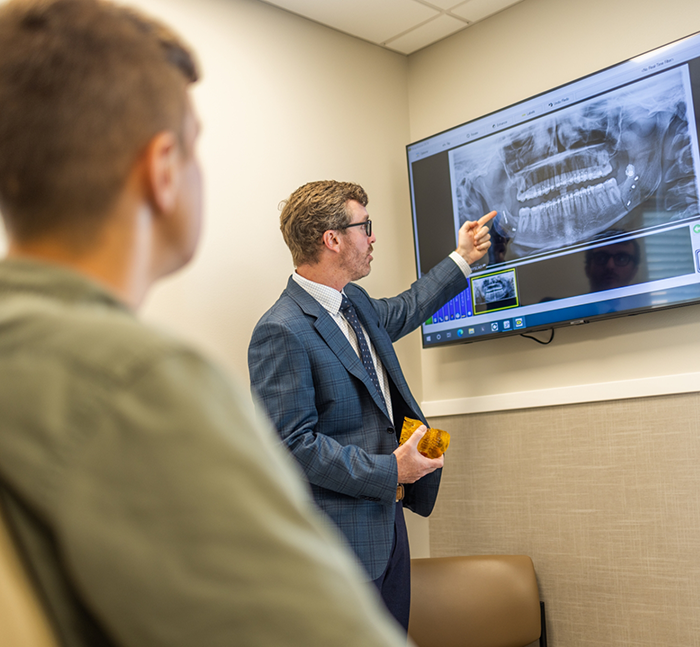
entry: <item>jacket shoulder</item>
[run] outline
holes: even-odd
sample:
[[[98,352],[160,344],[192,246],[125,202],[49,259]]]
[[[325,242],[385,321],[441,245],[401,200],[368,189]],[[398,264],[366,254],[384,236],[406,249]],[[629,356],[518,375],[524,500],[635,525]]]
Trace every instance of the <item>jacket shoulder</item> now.
[[[84,374],[95,373],[106,379],[121,381],[128,380],[159,359],[174,354],[198,354],[185,344],[156,328],[142,322],[129,312],[92,303],[82,304],[64,303],[45,298],[24,295],[17,297],[9,297],[4,300],[3,314],[0,318],[0,351],[5,361],[9,361],[12,353],[21,352],[24,357],[33,357],[46,364],[70,366]]]
[[[287,288],[277,300],[261,317],[254,328],[253,335],[253,340],[263,330],[273,328],[281,328],[293,332],[309,329],[309,322],[316,318],[308,314],[292,296]],[[306,309],[317,311],[322,307],[314,301],[312,297],[308,296],[310,307]]]

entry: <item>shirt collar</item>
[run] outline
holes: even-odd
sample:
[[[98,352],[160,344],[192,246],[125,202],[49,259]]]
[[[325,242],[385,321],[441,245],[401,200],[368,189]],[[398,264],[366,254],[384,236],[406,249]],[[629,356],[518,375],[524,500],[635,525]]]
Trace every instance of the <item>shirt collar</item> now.
[[[14,257],[0,260],[0,295],[18,292],[31,293],[42,295],[61,301],[73,303],[99,303],[134,314],[131,309],[103,286],[84,275],[70,268],[36,259]]]
[[[325,309],[332,315],[335,316],[339,314],[342,298],[344,293],[340,292],[333,288],[310,280],[303,277],[295,271],[292,276],[293,280],[317,301]]]

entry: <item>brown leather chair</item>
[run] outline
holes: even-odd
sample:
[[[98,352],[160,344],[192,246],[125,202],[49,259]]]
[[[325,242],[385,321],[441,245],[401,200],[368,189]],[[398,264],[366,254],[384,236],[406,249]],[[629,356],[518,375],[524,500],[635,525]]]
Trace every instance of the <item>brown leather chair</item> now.
[[[58,647],[58,641],[55,635],[14,544],[0,504],[0,645],[10,647]]]
[[[411,567],[411,608],[409,635],[419,647],[525,647],[539,640],[540,647],[546,647],[546,631],[544,619],[544,605],[540,602],[533,562],[528,556],[496,555],[413,559]]]

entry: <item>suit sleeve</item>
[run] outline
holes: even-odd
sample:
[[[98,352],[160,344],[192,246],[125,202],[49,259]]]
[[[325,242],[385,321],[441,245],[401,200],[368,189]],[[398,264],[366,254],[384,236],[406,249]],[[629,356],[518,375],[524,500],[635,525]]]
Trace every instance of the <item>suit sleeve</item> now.
[[[463,272],[455,262],[448,257],[412,284],[409,289],[392,298],[371,299],[372,305],[381,323],[393,342],[412,332],[437,311],[448,301],[466,289],[468,284]]]
[[[398,470],[395,457],[391,454],[372,454],[352,443],[344,444],[330,436],[317,431],[319,416],[316,400],[317,390],[309,353],[300,334],[281,322],[262,319],[253,333],[248,356],[252,392],[262,404],[284,442],[300,464],[311,484],[352,497],[389,504],[394,504]],[[337,429],[351,428],[354,424],[361,429],[363,421],[349,410],[346,419],[337,419]],[[323,386],[326,392],[333,386],[327,383]]]

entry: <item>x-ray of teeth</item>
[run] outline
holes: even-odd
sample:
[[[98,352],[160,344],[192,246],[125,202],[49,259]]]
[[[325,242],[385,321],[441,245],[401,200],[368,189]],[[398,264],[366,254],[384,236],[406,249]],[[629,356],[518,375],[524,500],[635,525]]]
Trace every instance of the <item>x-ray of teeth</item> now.
[[[477,309],[481,309],[480,306],[486,306],[509,299],[515,299],[515,292],[514,275],[512,271],[487,276],[482,278],[474,279],[474,296]]]
[[[457,227],[467,220],[475,220],[491,209],[499,211],[494,223],[495,242],[492,252],[492,263],[517,258],[586,241],[634,213],[639,206],[653,200],[653,211],[664,213],[664,221],[678,220],[699,214],[696,172],[687,110],[690,100],[685,70],[678,68],[562,110],[511,130],[468,144],[451,152],[451,167]]]

